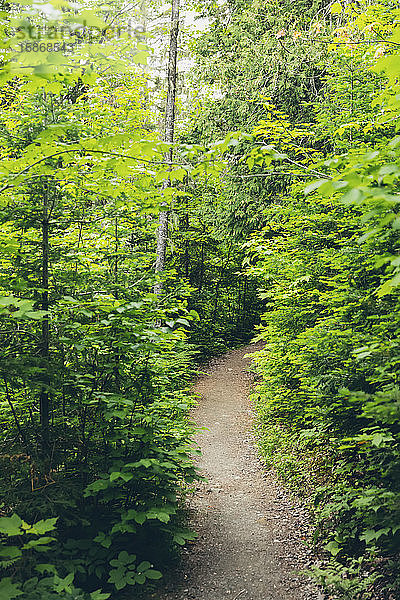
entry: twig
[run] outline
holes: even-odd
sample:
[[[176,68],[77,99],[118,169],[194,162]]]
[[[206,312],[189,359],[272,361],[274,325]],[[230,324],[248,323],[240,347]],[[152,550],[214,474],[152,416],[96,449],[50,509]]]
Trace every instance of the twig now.
[[[284,175],[297,176],[308,177],[310,176],[306,173],[301,174],[299,173],[294,174],[293,172],[275,171],[268,171],[261,173],[245,174],[247,175],[239,174],[234,175],[232,174],[225,174],[231,178],[247,178],[264,177],[268,177],[272,175]]]
[[[314,169],[310,168],[309,167],[298,162],[293,160],[286,156],[284,160],[286,160],[292,164],[293,164],[298,167],[308,171],[313,174],[320,176],[322,178],[331,180],[334,178],[333,177],[325,173],[323,173]]]
[[[233,600],[237,600],[242,594],[246,592],[246,590],[244,589],[240,591],[233,599]]]
[[[75,148],[56,152],[47,156],[41,158],[28,166],[18,173],[12,173],[16,178],[26,173],[31,169],[42,162],[55,157],[70,153],[81,152],[91,154],[100,154],[132,160],[155,165],[163,165],[165,164],[184,167],[184,163],[160,161],[156,161],[132,156],[114,152],[91,149],[87,149],[82,147],[83,148]],[[7,184],[0,189],[0,193],[14,186],[10,184]],[[207,163],[212,161],[203,161]]]

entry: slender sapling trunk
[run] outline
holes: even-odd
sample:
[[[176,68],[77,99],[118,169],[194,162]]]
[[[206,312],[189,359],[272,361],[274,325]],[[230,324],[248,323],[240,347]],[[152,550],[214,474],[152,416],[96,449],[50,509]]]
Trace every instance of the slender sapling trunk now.
[[[167,99],[166,106],[164,126],[164,141],[168,143],[173,143],[174,139],[175,115],[176,86],[177,80],[177,65],[179,22],[179,6],[180,0],[172,0],[171,28],[167,77],[168,83]],[[155,272],[158,274],[162,273],[165,268],[168,233],[169,210],[168,205],[164,203],[159,216],[159,225],[157,235],[157,242]],[[173,155],[172,147],[166,154],[165,159],[168,164],[170,171]],[[162,282],[157,282],[154,288],[155,294],[160,294],[162,289]],[[170,179],[163,182],[163,190],[170,186]]]

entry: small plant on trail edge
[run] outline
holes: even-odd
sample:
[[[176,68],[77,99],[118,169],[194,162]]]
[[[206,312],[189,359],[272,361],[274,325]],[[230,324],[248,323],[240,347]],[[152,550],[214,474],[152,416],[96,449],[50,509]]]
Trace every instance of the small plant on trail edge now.
[[[371,572],[366,567],[364,557],[357,559],[351,559],[341,564],[335,561],[331,561],[324,567],[316,567],[304,573],[316,579],[318,583],[322,585],[324,589],[335,597],[339,597],[348,600],[372,600],[375,596],[374,588],[376,583],[383,577],[377,573]]]

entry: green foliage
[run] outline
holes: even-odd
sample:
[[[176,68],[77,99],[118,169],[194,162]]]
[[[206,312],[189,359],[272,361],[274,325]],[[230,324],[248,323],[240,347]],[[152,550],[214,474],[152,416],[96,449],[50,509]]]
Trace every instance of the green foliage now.
[[[366,599],[373,599],[373,594],[372,590],[374,585],[378,584],[381,577],[378,573],[368,573],[362,557],[352,560],[345,566],[333,561],[324,568],[315,568],[312,573],[324,589],[334,594],[339,594],[342,598],[350,600],[354,598],[362,597]]]
[[[92,26],[103,27],[102,17],[121,19],[121,14],[101,15],[104,6],[88,12],[82,39],[73,54],[68,48],[53,61],[39,52],[26,70],[16,72],[11,44],[3,55],[1,105],[0,316],[2,336],[0,359],[0,400],[2,419],[0,446],[2,515],[0,533],[4,540],[0,556],[2,598],[104,600],[117,590],[160,579],[166,555],[195,536],[182,527],[180,514],[185,492],[199,476],[190,457],[194,428],[187,415],[194,402],[187,387],[194,372],[195,349],[188,343],[186,331],[199,316],[188,304],[189,286],[172,268],[164,274],[164,293],[161,298],[153,294],[156,220],[162,203],[179,201],[179,183],[187,172],[180,168],[170,174],[177,186],[163,192],[159,182],[165,178],[164,154],[170,147],[159,140],[147,88],[148,79],[139,67],[125,67],[143,61],[145,49],[125,36],[107,48],[106,40],[94,47],[86,37]],[[54,22],[45,15],[47,5],[27,5],[1,15],[6,29],[12,16],[17,27],[28,11],[34,24],[49,31]],[[83,16],[67,5],[54,17],[58,26],[70,18],[69,36]],[[211,150],[203,160],[216,163],[219,150]],[[199,148],[182,148],[182,155],[197,156]],[[107,55],[121,49],[119,60]]]
[[[73,585],[74,573],[69,573],[64,577],[60,577],[54,565],[37,563],[40,559],[35,556],[36,552],[43,553],[52,549],[48,544],[56,541],[56,538],[42,535],[50,531],[54,531],[58,517],[39,521],[31,525],[26,522],[15,513],[10,517],[0,517],[0,534],[3,540],[0,546],[0,567],[3,571],[11,568],[16,571],[34,566],[34,570],[40,572],[42,577],[32,577],[21,582],[16,582],[14,577],[0,577],[0,587],[1,599],[10,600],[17,597],[28,600],[59,598],[61,593],[70,600],[76,599],[87,600],[106,600],[110,595],[97,592],[87,594]],[[43,576],[46,572],[51,573],[50,577]]]
[[[238,236],[234,236],[231,225],[227,219],[230,209],[230,199],[222,189],[218,181],[208,180],[207,182],[197,181],[191,196],[186,198],[177,212],[177,227],[173,234],[176,251],[173,261],[179,276],[185,279],[191,287],[189,305],[200,318],[193,320],[189,335],[191,341],[199,349],[201,357],[205,358],[221,353],[229,347],[248,339],[259,314],[260,304],[256,296],[256,279],[247,276],[242,267],[244,253]]]
[[[180,513],[185,493],[199,476],[191,460],[193,428],[187,414],[194,402],[188,389],[196,358],[214,355],[247,338],[262,313],[259,336],[266,344],[256,359],[259,381],[255,395],[259,446],[267,464],[314,502],[315,539],[324,561],[314,574],[330,592],[352,600],[372,598],[378,586],[387,598],[399,592],[395,572],[400,541],[398,464],[400,459],[399,302],[400,275],[398,202],[400,177],[398,7],[388,0],[353,4],[308,0],[204,2],[211,26],[190,42],[197,69],[187,80],[200,92],[189,91],[172,169],[164,163],[171,146],[160,141],[149,76],[138,65],[147,62],[146,36],[108,38],[108,19],[125,27],[124,5],[117,3],[110,15],[103,5],[78,13],[73,5],[20,3],[0,15],[2,41],[0,135],[0,323],[1,327],[0,376],[1,436],[0,597],[33,600],[101,600],[161,578],[165,555],[196,537],[183,526]],[[54,25],[69,24],[66,42],[58,54],[40,46],[37,53],[25,48],[16,61],[16,40],[9,34],[23,31],[28,22],[48,33]],[[154,242],[160,209],[170,214],[168,269],[162,274],[163,294],[154,294]],[[94,44],[90,37],[96,27],[101,34]]]
[[[306,103],[316,96],[321,86],[322,70],[317,62],[326,46],[318,41],[322,37],[321,26],[328,10],[320,0],[297,0],[293,2],[278,0],[267,2],[244,0],[235,0],[223,5],[213,2],[206,3],[205,11],[210,21],[210,28],[193,42],[197,65],[194,77],[194,89],[207,90],[208,94],[204,99],[204,91],[192,94],[197,101],[199,96],[203,103],[194,103],[195,115],[194,132],[202,129],[210,137],[237,129],[250,132],[255,122],[264,116],[263,97],[268,96],[278,107],[300,121],[307,113]]]
[[[162,576],[161,572],[153,569],[151,563],[147,561],[143,561],[138,565],[135,564],[136,559],[136,555],[129,555],[125,550],[119,553],[118,558],[110,561],[110,565],[114,567],[110,572],[110,576],[108,581],[114,584],[117,590],[123,589],[127,585],[142,584],[146,583],[146,579],[155,580],[160,579]]]
[[[292,172],[292,181],[264,211],[267,224],[246,242],[248,273],[260,280],[260,295],[266,304],[258,337],[266,343],[256,360],[260,380],[254,397],[257,405],[259,445],[267,464],[277,470],[298,492],[314,499],[315,539],[326,562],[313,572],[329,591],[347,599],[374,598],[378,588],[385,599],[398,592],[396,568],[399,545],[399,505],[400,493],[398,473],[400,441],[398,423],[399,374],[398,339],[399,322],[397,209],[399,185],[397,125],[399,107],[397,73],[398,58],[396,18],[399,10],[388,2],[363,5],[362,10],[347,6],[341,26],[330,35],[329,54],[323,62],[326,71],[324,96],[313,107],[314,115],[309,124],[290,125],[289,119],[269,103],[266,108],[270,116],[254,128],[255,140],[262,139],[243,157],[254,176],[269,169],[279,173]],[[333,15],[343,15],[339,6],[332,5]],[[315,179],[301,184],[302,174]]]

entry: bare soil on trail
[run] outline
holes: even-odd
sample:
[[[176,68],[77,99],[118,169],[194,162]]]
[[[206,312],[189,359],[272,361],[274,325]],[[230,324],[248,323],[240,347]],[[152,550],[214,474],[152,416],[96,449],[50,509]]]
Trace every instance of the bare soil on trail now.
[[[195,386],[195,390],[200,396],[199,405],[194,414],[195,421],[205,429],[198,434],[197,441],[202,451],[199,465],[202,472],[208,479],[208,483],[201,483],[189,503],[190,525],[198,534],[198,540],[185,548],[180,566],[164,591],[159,591],[154,597],[160,600],[322,600],[324,596],[310,580],[297,572],[310,566],[311,554],[304,542],[308,531],[306,512],[277,482],[273,475],[265,472],[257,456],[252,433],[252,410],[248,399],[252,378],[248,371],[250,361],[244,355],[258,350],[261,346],[250,345],[213,360]]]

